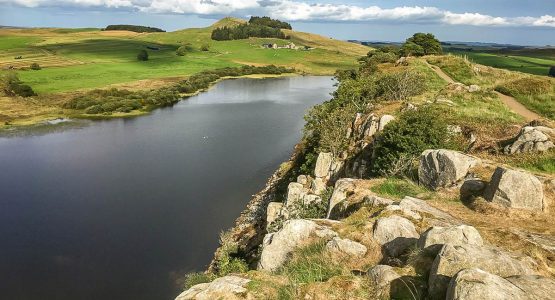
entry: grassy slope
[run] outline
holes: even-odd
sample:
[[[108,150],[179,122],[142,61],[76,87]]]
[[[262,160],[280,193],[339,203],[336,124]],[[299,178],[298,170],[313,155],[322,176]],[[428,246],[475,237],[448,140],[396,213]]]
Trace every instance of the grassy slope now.
[[[201,70],[233,66],[241,64],[262,65],[271,64],[294,67],[300,71],[313,74],[333,74],[337,68],[348,68],[356,65],[356,57],[366,54],[369,48],[362,46],[304,33],[290,32],[293,41],[302,45],[315,46],[319,49],[308,51],[261,49],[260,44],[270,42],[284,44],[288,41],[281,40],[252,38],[247,40],[227,41],[212,41],[209,35],[215,26],[233,25],[243,21],[227,18],[210,27],[189,29],[166,33],[137,33],[122,31],[102,32],[89,29],[79,30],[39,29],[0,29],[0,67],[11,65],[18,67],[27,67],[35,61],[44,67],[38,71],[18,71],[20,78],[32,86],[40,93],[50,93],[70,91],[78,89],[103,87],[109,84],[131,82],[146,79],[188,76]],[[197,50],[184,57],[176,56],[175,51],[182,43],[191,43],[196,50],[205,44],[210,45],[210,51],[205,52]],[[136,53],[148,46],[159,48],[159,50],[148,50],[150,57],[149,62],[137,62]],[[23,55],[23,59],[15,60],[14,56]]]

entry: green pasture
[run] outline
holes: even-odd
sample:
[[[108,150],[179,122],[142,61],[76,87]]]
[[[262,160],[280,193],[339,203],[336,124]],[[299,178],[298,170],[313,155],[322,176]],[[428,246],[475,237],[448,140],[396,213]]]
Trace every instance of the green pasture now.
[[[505,69],[513,71],[518,71],[531,74],[547,76],[550,67],[555,65],[555,59],[551,59],[546,57],[537,57],[514,55],[465,51],[450,51],[450,53],[458,55],[465,55],[472,61],[479,64]]]

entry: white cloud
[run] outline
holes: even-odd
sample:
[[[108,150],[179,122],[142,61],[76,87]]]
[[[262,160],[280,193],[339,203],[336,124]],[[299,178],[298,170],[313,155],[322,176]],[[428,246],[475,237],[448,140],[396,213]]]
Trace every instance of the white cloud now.
[[[548,15],[537,17],[524,16],[512,18],[486,15],[474,12],[456,13],[434,7],[406,6],[386,9],[375,6],[364,7],[354,5],[332,4],[315,4],[299,1],[285,0],[133,0],[0,0],[0,3],[10,3],[29,7],[48,6],[73,6],[119,8],[133,9],[144,12],[210,15],[269,15],[273,17],[291,21],[328,21],[351,22],[392,21],[407,23],[436,23],[454,25],[493,26],[522,26],[555,27],[555,17]]]

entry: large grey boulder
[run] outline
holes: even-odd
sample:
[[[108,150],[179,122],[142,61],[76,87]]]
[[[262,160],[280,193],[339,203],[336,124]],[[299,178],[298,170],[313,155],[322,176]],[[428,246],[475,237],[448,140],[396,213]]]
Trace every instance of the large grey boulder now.
[[[518,135],[509,142],[509,144],[504,147],[504,152],[507,154],[521,153],[538,152],[544,152],[550,149],[555,147],[555,144],[551,140],[549,136],[553,129],[547,127],[539,126],[535,127],[531,126],[527,126],[522,128]]]
[[[384,217],[377,220],[373,228],[373,237],[384,249],[387,255],[395,257],[400,255],[409,247],[416,243],[419,236],[413,223],[407,219],[396,215],[388,217]]]
[[[370,280],[377,289],[378,297],[389,298],[390,295],[391,283],[402,277],[390,266],[386,265],[377,265],[368,270],[368,275]]]
[[[267,235],[264,239],[263,247],[260,260],[258,267],[259,270],[275,271],[284,264],[295,249],[308,241],[310,237],[327,238],[331,238],[338,235],[328,227],[320,225],[313,221],[300,219],[286,221],[281,229],[275,233]]]
[[[367,247],[357,242],[347,239],[343,239],[338,237],[334,237],[326,244],[326,248],[329,252],[343,254],[353,257],[357,258],[362,257],[367,253]]]
[[[546,206],[544,199],[543,185],[538,178],[530,173],[498,167],[495,171],[484,193],[484,198],[489,201],[508,207],[540,211],[544,210]]]
[[[313,194],[320,195],[326,190],[326,184],[323,180],[322,178],[315,178],[311,183],[310,190]]]
[[[514,300],[535,299],[532,297],[528,297],[526,292],[502,277],[486,272],[477,268],[472,268],[470,269],[465,269],[457,273],[450,282],[447,293],[446,300],[474,300],[478,299],[499,300],[505,300],[509,299]]]
[[[479,268],[485,271],[502,277],[506,277],[520,275],[537,275],[536,266],[532,259],[528,257],[507,252],[495,248],[471,245],[463,245],[455,246],[448,244],[444,244],[435,259],[431,267],[428,285],[430,295],[435,299],[444,298],[447,288],[452,277],[460,271],[464,269],[473,268]]]
[[[380,117],[378,128],[378,131],[382,131],[385,127],[388,124],[392,121],[395,120],[395,117],[391,115],[384,115]]]
[[[418,170],[419,180],[421,184],[431,189],[435,190],[438,188],[452,186],[467,175],[469,170],[480,163],[480,160],[476,158],[456,151],[439,149],[441,150],[425,150],[420,157],[420,162]]]
[[[251,280],[237,276],[229,275],[224,277],[218,278],[209,283],[204,283],[196,285],[185,291],[175,298],[175,300],[201,300],[224,299],[239,299],[239,296],[244,296],[247,292],[246,286]]]
[[[423,249],[427,249],[435,252],[439,251],[444,244],[449,244],[454,246],[469,245],[482,246],[483,242],[482,238],[478,231],[474,227],[466,225],[455,225],[457,226],[443,227],[439,227],[435,226],[430,228],[421,235],[418,242],[418,246]]]
[[[266,220],[267,224],[271,224],[272,223],[280,217],[283,206],[283,203],[277,202],[271,202],[268,204],[267,211]]]

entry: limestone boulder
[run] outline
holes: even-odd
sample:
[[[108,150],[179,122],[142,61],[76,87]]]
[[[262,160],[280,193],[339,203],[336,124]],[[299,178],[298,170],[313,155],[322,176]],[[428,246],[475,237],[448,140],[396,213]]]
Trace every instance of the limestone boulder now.
[[[535,262],[528,257],[507,252],[496,248],[471,245],[460,245],[456,246],[448,244],[444,244],[435,259],[431,267],[428,284],[429,292],[433,299],[437,299],[444,298],[451,278],[457,274],[460,270],[471,268],[479,268],[485,271],[498,276],[505,277],[520,275],[537,275]]]
[[[484,198],[489,201],[495,203],[508,207],[538,211],[542,211],[546,209],[546,205],[544,197],[543,186],[540,180],[532,174],[522,171],[507,169],[499,166],[495,171],[484,193]]]
[[[407,219],[399,216],[394,215],[389,217],[385,217],[378,219],[374,225],[372,234],[374,239],[383,247],[384,251],[387,255],[395,257],[400,255],[408,248],[416,243],[419,236],[413,223]]]
[[[198,284],[185,291],[175,298],[175,300],[201,300],[224,299],[239,299],[247,293],[246,285],[252,280],[237,276],[229,275],[216,279],[209,283]]]
[[[552,129],[542,126],[532,127],[534,126],[524,126],[521,130],[517,136],[510,141],[503,149],[506,154],[522,153],[537,152],[543,152],[547,151],[555,146],[550,137],[550,133]]]
[[[270,202],[268,205],[267,209],[266,220],[267,224],[271,224],[272,223],[280,217],[283,206],[283,203],[277,202]]]
[[[358,258],[363,257],[367,251],[367,247],[357,242],[347,239],[343,239],[338,237],[334,237],[326,244],[326,248],[329,252],[347,255],[351,257]]]
[[[433,225],[443,226],[456,225],[461,224],[461,221],[453,217],[447,213],[434,207],[433,207],[423,200],[407,196],[400,201],[399,204],[400,207],[406,209],[411,210],[418,213],[423,216],[426,215],[429,223]]]
[[[356,180],[349,178],[343,178],[336,181],[332,195],[329,201],[329,207],[327,216],[330,218],[335,207],[342,202],[346,200],[350,193],[354,192],[356,186],[355,185]]]
[[[299,175],[297,178],[297,183],[299,183],[303,185],[303,186],[307,186],[309,184],[310,180],[309,176],[305,175]]]
[[[368,275],[370,280],[373,284],[378,290],[378,296],[380,297],[389,298],[390,294],[391,286],[392,282],[402,277],[390,266],[386,265],[377,265],[368,270]]]
[[[454,246],[469,245],[482,246],[483,242],[482,238],[478,231],[474,227],[466,225],[455,225],[457,226],[441,227],[435,226],[430,228],[421,235],[418,242],[418,246],[422,249],[427,249],[435,252],[439,251],[444,244],[449,244]]]
[[[316,163],[315,170],[315,176],[318,178],[328,178],[330,174],[330,169],[332,165],[334,159],[332,153],[321,152],[318,156]]]
[[[258,267],[259,270],[275,271],[285,263],[293,251],[305,243],[312,237],[328,239],[338,236],[335,232],[328,227],[320,225],[313,221],[300,219],[290,220],[285,222],[281,230],[266,236],[264,240],[260,261]]]
[[[489,273],[477,268],[473,268],[469,269],[465,269],[459,272],[454,276],[449,285],[446,300],[473,300],[477,299],[502,300],[510,299],[514,300],[535,299],[532,297],[528,297],[524,291],[518,287],[502,277]]]
[[[320,195],[326,190],[326,185],[322,178],[315,178],[311,183],[310,190],[313,194]]]
[[[399,205],[395,204],[392,204],[385,207],[384,211],[394,212],[398,212],[405,216],[409,217],[415,220],[420,220],[423,218],[418,213],[406,208],[404,208]]]
[[[466,176],[471,168],[479,164],[480,160],[471,156],[456,151],[439,149],[441,150],[425,150],[420,157],[420,162],[418,170],[419,180],[421,184],[431,189],[435,190],[441,187],[447,187],[453,185]]]
[[[368,195],[364,197],[364,201],[367,205],[372,206],[385,206],[393,204],[395,201],[393,200],[377,196],[378,195]]]
[[[388,124],[392,121],[395,120],[395,117],[391,115],[384,115],[380,117],[378,128],[378,131],[382,131],[385,127]]]
[[[287,207],[291,207],[298,203],[300,203],[307,192],[307,191],[301,183],[296,182],[292,182],[288,184],[287,193],[287,198],[285,204]]]

